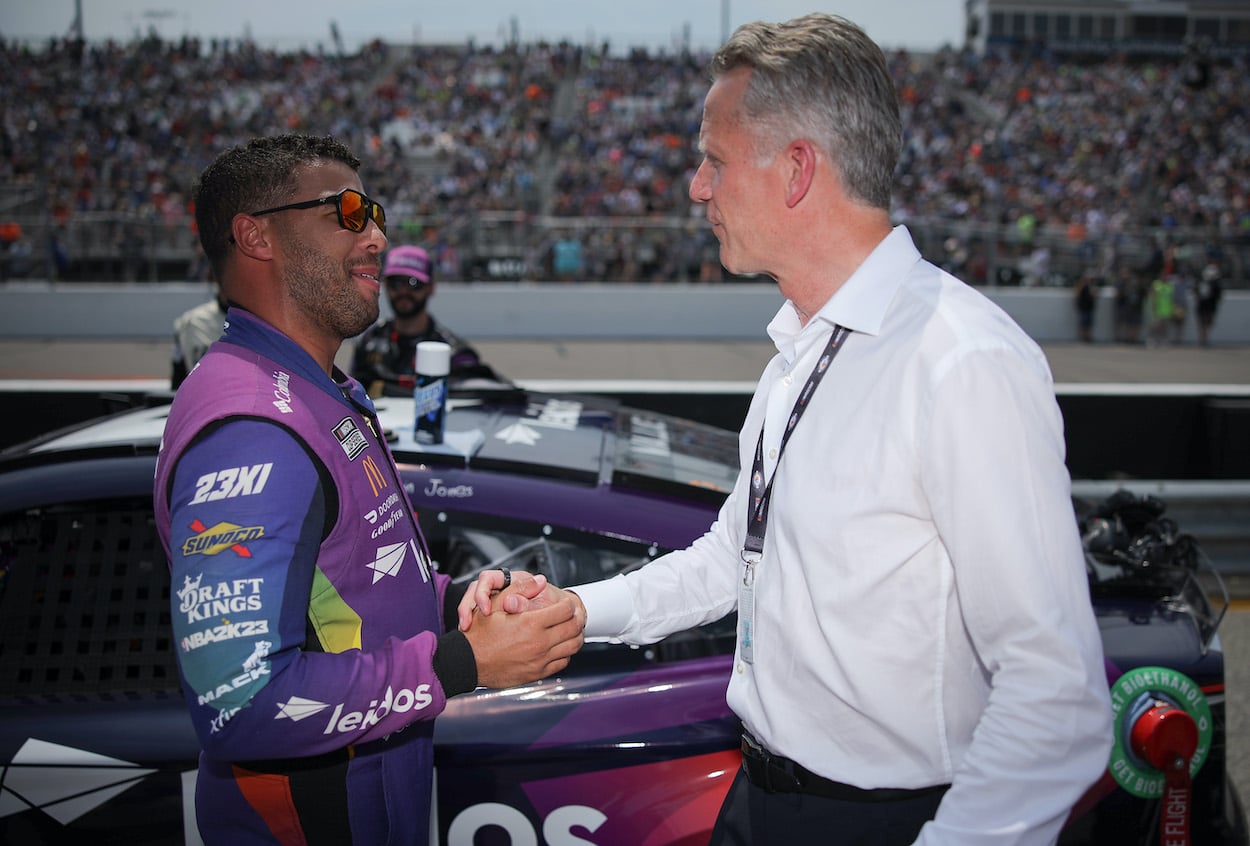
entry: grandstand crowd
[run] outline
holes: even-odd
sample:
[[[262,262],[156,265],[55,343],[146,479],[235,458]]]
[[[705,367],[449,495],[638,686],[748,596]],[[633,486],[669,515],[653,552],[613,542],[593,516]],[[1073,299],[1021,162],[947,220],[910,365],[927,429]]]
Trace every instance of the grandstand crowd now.
[[[353,53],[270,50],[249,42],[150,39],[91,44],[65,39],[34,45],[0,41],[1,218],[22,228],[0,227],[9,278],[47,263],[50,275],[68,276],[90,256],[112,256],[124,277],[142,278],[156,255],[182,257],[186,277],[201,278],[189,205],[194,178],[219,151],[257,135],[291,131],[334,134],[360,154],[365,186],[387,209],[393,243],[421,243],[433,251],[442,280],[482,278],[489,261],[520,279],[683,281],[721,279],[715,241],[685,194],[694,168],[708,56],[538,43],[504,49],[372,43]],[[1244,286],[1250,257],[1250,79],[1244,59],[1205,62],[1196,72],[1192,57],[1066,59],[1028,45],[1011,49],[889,54],[907,130],[893,210],[931,257],[976,283],[1071,284],[1090,270],[1108,281],[1127,266],[1147,282],[1170,255],[1172,272],[1196,274],[1214,261],[1228,286]]]

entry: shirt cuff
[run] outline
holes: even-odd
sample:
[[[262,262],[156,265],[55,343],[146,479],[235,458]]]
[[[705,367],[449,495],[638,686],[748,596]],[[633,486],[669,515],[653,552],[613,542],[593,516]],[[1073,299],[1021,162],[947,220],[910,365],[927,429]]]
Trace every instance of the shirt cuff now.
[[[587,621],[584,633],[585,640],[589,642],[618,641],[635,619],[633,597],[625,578],[623,574],[609,579],[568,588],[580,597],[586,609]]]
[[[474,690],[477,685],[477,674],[476,661],[472,648],[464,634],[457,629],[440,636],[432,659],[433,669],[439,680],[446,698]]]

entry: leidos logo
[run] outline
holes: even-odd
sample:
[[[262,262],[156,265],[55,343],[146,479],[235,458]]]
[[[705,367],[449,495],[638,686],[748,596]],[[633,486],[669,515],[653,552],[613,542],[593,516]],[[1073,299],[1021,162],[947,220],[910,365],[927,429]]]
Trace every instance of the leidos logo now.
[[[181,549],[184,556],[199,554],[213,556],[229,549],[241,557],[248,558],[252,555],[250,549],[242,544],[264,537],[264,530],[262,526],[241,526],[232,523],[220,522],[210,528],[205,526],[200,520],[196,519],[189,526],[196,534],[183,542]]]
[[[336,704],[322,734],[363,732],[373,726],[390,713],[396,714],[421,711],[430,706],[433,700],[429,684],[422,684],[412,689],[402,689],[396,693],[389,685],[382,700],[372,700],[365,711],[344,711],[344,703]],[[293,695],[285,703],[279,703],[275,719],[287,719],[297,722],[321,713],[331,706],[326,703]]]

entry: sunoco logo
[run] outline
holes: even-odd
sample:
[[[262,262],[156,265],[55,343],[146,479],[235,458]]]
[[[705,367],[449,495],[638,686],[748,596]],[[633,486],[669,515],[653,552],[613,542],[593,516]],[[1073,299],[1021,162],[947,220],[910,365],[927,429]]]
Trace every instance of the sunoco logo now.
[[[243,544],[261,538],[264,534],[263,526],[242,526],[221,521],[210,528],[197,519],[191,523],[190,527],[196,534],[183,542],[181,549],[184,556],[199,555],[216,555],[227,550],[231,550],[241,557],[251,557],[251,551]]]

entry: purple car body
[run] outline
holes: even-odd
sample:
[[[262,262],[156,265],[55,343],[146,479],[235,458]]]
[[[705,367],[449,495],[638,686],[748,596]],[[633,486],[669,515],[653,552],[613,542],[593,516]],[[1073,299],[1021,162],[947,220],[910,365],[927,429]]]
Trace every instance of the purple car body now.
[[[192,799],[198,747],[179,690],[169,632],[169,576],[152,525],[150,485],[166,408],[159,404],[59,433],[0,453],[0,763],[0,843],[197,843]],[[732,618],[641,648],[589,643],[564,673],[528,686],[456,696],[437,723],[433,843],[690,846],[703,843],[738,764],[738,724],[723,700],[735,637]],[[459,580],[496,565],[545,573],[560,585],[592,580],[635,568],[705,532],[736,476],[737,440],[733,433],[595,398],[486,391],[452,396],[443,446],[423,446],[412,441],[411,401],[382,399],[378,405],[409,496],[439,567]],[[1161,667],[1194,682],[1210,728],[1192,781],[1194,843],[1244,843],[1244,817],[1224,775],[1223,658],[1215,632],[1218,621],[1186,564],[1143,572],[1139,556],[1118,554],[1137,528],[1112,511],[1092,507],[1080,514],[1086,533],[1120,519],[1120,535],[1091,552],[1091,584],[1108,657],[1108,683],[1124,680],[1124,760],[1090,791],[1065,833],[1063,843],[1157,842],[1164,804],[1140,785],[1154,777],[1126,736],[1141,712],[1141,668]],[[1173,709],[1200,710],[1182,696]]]

